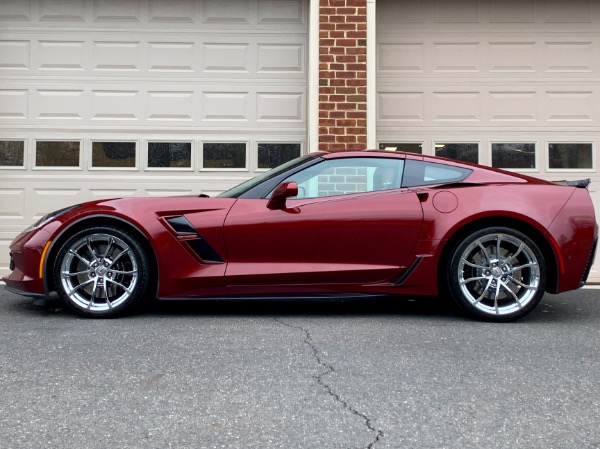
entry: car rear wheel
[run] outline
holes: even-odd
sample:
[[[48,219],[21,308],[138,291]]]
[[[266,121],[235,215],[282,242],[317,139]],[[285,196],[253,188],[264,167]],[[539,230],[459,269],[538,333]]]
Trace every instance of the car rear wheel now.
[[[450,294],[459,307],[473,317],[489,321],[510,321],[523,317],[536,307],[545,292],[546,276],[546,269],[544,257],[536,243],[524,234],[511,228],[494,227],[482,229],[468,235],[458,242],[451,252],[447,280]]]
[[[149,279],[149,263],[148,258],[138,240],[128,232],[115,227],[99,226],[77,232],[62,245],[55,260],[54,267],[54,285],[59,295],[68,306],[83,316],[106,317],[116,316],[131,310],[144,298],[148,289]]]

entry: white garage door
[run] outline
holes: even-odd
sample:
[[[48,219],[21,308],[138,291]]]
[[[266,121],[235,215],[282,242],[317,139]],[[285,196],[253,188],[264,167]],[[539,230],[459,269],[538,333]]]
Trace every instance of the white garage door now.
[[[469,0],[450,1],[444,0],[377,0],[377,139],[381,147],[395,146],[400,149],[457,158],[508,169],[550,180],[592,178],[590,189],[596,208],[600,213],[600,179],[596,154],[600,139],[600,3],[590,0],[505,0],[501,1]],[[589,280],[600,281],[600,267],[597,262]]]
[[[17,233],[49,211],[80,201],[117,196],[218,193],[257,173],[305,152],[306,133],[306,110],[307,2],[303,0],[48,0],[14,1],[0,0],[0,276],[8,270],[8,244]]]

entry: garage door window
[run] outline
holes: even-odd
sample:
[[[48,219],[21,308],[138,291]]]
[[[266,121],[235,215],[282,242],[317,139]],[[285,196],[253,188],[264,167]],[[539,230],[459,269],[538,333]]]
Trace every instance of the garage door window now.
[[[476,143],[435,143],[435,155],[461,161],[465,162],[478,163],[479,159],[479,145]]]
[[[203,167],[206,169],[245,169],[247,165],[246,151],[247,143],[203,143]]]
[[[379,150],[396,151],[409,152],[411,153],[422,154],[422,150],[423,144],[421,143],[379,143]]]
[[[593,147],[591,143],[549,143],[548,151],[549,169],[593,169]]]
[[[148,168],[191,168],[191,146],[191,142],[148,142]]]
[[[278,166],[300,156],[301,150],[301,143],[258,143],[258,158],[257,165],[258,169],[270,169]]]
[[[535,143],[492,143],[491,147],[492,153],[492,166],[497,168],[512,169],[536,169]]]
[[[0,167],[24,167],[24,141],[0,141]]]
[[[36,141],[36,167],[48,168],[53,167],[80,167],[80,151],[81,143],[78,141]]]
[[[95,168],[136,168],[136,142],[92,142],[92,166]]]

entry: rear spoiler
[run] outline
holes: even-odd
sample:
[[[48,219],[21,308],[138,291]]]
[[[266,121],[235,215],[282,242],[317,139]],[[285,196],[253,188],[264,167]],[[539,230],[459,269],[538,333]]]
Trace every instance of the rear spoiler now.
[[[572,180],[570,181],[566,180],[556,181],[553,183],[557,184],[569,186],[572,186],[580,188],[587,188],[591,182],[591,178],[586,178],[588,179]]]

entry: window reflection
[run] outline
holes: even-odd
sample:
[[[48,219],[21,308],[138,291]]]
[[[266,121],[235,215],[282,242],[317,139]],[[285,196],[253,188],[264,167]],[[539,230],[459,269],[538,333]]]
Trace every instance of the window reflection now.
[[[492,166],[497,168],[518,169],[531,169],[535,168],[535,143],[492,143]]]
[[[80,163],[80,142],[76,141],[36,141],[36,167],[79,167]]]
[[[478,163],[479,158],[478,151],[479,147],[477,143],[435,143],[435,152],[436,156],[439,156],[460,161],[474,163]]]
[[[135,167],[136,163],[136,142],[93,142],[92,147],[92,166],[95,167],[112,168]]]
[[[300,156],[301,147],[301,143],[258,143],[258,169],[268,169],[276,167],[297,157]]]
[[[157,168],[161,167],[178,168],[191,168],[191,142],[148,142],[148,167]]]
[[[549,169],[593,169],[593,160],[592,143],[549,143]]]
[[[9,166],[24,167],[24,141],[0,141],[0,166]]]
[[[203,143],[203,168],[218,168],[222,169],[241,168],[246,168],[246,143]]]

